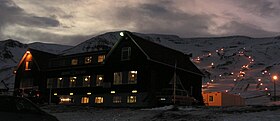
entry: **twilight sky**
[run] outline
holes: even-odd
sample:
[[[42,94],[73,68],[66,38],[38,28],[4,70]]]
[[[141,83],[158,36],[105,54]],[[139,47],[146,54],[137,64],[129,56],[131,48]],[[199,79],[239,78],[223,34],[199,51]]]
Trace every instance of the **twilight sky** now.
[[[195,37],[221,36],[236,35],[242,35],[254,37],[280,36],[280,0],[0,0],[0,40],[9,39],[15,39],[24,43],[37,42],[59,43],[60,44],[75,45],[84,41],[89,38],[106,32],[124,30],[143,33],[174,34],[184,38]]]

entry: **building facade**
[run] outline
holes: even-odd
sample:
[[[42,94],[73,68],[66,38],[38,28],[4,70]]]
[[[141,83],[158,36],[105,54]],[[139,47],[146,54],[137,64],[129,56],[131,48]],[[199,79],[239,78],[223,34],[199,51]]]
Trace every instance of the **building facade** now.
[[[162,100],[168,100],[164,98],[159,98],[159,94],[165,89],[175,87],[171,82],[175,72],[180,81],[177,87],[183,87],[187,96],[195,100],[194,102],[203,103],[201,92],[201,87],[203,74],[199,70],[190,60],[188,55],[144,39],[129,32],[121,32],[121,37],[112,48],[91,52],[68,55],[56,55],[48,53],[38,54],[38,50],[29,49],[24,56],[18,66],[15,83],[15,95],[23,95],[24,93],[35,94],[36,99],[43,101],[47,101],[56,102],[60,104],[66,104],[87,105],[105,107],[152,107],[160,105]]]
[[[206,106],[245,106],[245,101],[241,96],[227,93],[221,92],[203,92],[202,94],[203,96],[204,102]]]

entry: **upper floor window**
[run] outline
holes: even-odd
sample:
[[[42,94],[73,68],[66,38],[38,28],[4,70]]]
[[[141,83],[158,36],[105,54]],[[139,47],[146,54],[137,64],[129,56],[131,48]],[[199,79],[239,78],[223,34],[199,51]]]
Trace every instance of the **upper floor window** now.
[[[121,60],[130,60],[131,51],[131,47],[123,47],[122,49],[121,56]]]
[[[57,78],[57,88],[62,88],[63,86],[63,78]]]
[[[70,77],[69,87],[75,87],[76,85],[76,81],[77,77]]]
[[[96,82],[96,86],[102,86],[103,85],[104,75],[97,75]]]
[[[79,59],[76,58],[72,59],[71,64],[72,65],[77,65],[78,64],[78,60]]]
[[[114,80],[113,84],[115,85],[122,84],[122,72],[115,72],[114,75]]]
[[[88,64],[92,62],[92,56],[87,56],[89,57],[85,57],[85,62],[83,63]]]
[[[90,87],[90,78],[92,77],[88,76],[84,76],[83,79],[83,87]]]
[[[47,81],[47,88],[53,88],[54,86],[54,78],[48,78]]]
[[[128,76],[128,84],[136,84],[137,82],[137,71],[129,71]]]
[[[98,63],[102,63],[105,59],[105,55],[99,55],[98,58]]]

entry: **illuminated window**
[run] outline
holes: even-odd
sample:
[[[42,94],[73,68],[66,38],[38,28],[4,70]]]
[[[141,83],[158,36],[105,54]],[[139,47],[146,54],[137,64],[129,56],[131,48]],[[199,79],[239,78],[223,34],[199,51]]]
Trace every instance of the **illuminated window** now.
[[[77,65],[78,64],[78,60],[79,59],[76,58],[72,59],[71,64],[72,65]]]
[[[95,103],[99,103],[97,104],[103,103],[103,97],[95,97]]]
[[[105,57],[105,55],[99,55],[98,58],[98,63],[102,63],[104,61]]]
[[[113,103],[121,103],[121,96],[114,96],[113,99]]]
[[[96,82],[96,86],[102,86],[103,84],[104,76],[102,75],[97,75]]]
[[[63,78],[58,78],[57,81],[57,88],[62,88],[63,86]]]
[[[122,47],[121,60],[125,61],[123,60],[130,60],[131,51],[131,47],[124,47],[123,49]]]
[[[25,66],[25,70],[31,70],[31,61],[26,61]]]
[[[90,76],[83,76],[83,87],[90,87]]]
[[[74,95],[74,93],[69,93],[69,95]]]
[[[54,79],[52,78],[48,78],[47,81],[47,88],[51,88],[54,87]]]
[[[82,97],[81,99],[81,103],[84,104],[90,103],[89,102],[89,97]]]
[[[122,72],[115,72],[114,75],[114,80],[113,84],[115,85],[122,84]]]
[[[64,104],[67,103],[72,103],[74,101],[70,98],[60,98],[60,103]]]
[[[136,103],[136,96],[128,96],[127,99],[127,103]]]
[[[128,78],[128,83],[131,84],[136,84],[137,82],[137,71],[129,71]]]
[[[213,96],[209,96],[209,102],[213,102],[214,100]]]
[[[76,85],[76,81],[77,77],[70,77],[69,87],[75,87]]]
[[[85,57],[85,64],[88,64],[92,62],[92,57],[90,55],[89,57]]]

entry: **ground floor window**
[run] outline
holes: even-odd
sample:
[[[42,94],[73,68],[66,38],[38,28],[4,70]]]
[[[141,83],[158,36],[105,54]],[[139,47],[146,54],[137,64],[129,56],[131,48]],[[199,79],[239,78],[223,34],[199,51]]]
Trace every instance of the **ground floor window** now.
[[[103,101],[103,97],[95,97],[95,103],[99,103],[97,104],[103,103],[104,99]]]
[[[81,103],[84,104],[90,103],[89,102],[89,97],[82,97],[81,99]]]
[[[61,98],[60,99],[60,103],[65,104],[69,103],[73,103],[74,102],[73,98],[67,98],[63,97]]]
[[[127,99],[127,103],[136,103],[136,96],[128,96]]]
[[[121,103],[121,96],[114,96],[113,99],[113,103]]]
[[[213,96],[209,96],[209,102],[213,102],[214,100]]]

